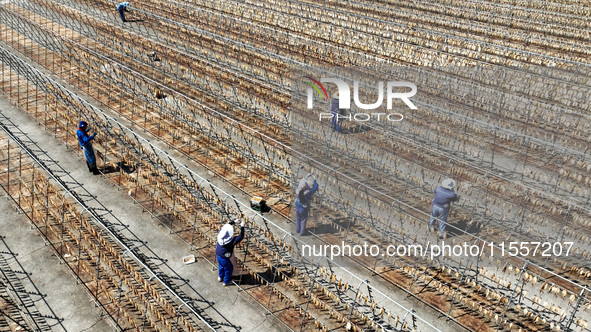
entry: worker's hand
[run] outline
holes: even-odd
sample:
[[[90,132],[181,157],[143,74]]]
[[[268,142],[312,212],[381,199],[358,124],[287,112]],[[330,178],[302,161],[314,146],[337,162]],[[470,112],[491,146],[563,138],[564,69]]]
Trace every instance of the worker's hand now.
[[[96,135],[96,133],[93,133],[91,136],[91,138],[94,138]]]

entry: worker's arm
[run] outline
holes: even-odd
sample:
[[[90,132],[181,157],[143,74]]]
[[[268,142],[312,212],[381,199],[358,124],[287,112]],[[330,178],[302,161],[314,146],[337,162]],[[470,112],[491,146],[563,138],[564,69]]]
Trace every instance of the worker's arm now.
[[[311,198],[311,195],[315,193],[318,189],[318,184],[316,180],[315,181],[314,179],[313,186],[309,191],[309,193],[308,193]]]
[[[81,145],[85,145],[89,142],[93,140],[96,134],[96,133],[90,136],[88,136],[83,133],[79,131],[78,131],[77,135],[80,143]]]
[[[459,198],[457,194],[454,192],[454,194],[451,198],[450,196],[450,201],[453,202],[459,201],[458,200]]]
[[[240,241],[241,242],[244,237],[245,229],[245,227],[241,224],[240,230],[240,234],[234,238],[233,245],[237,245]]]
[[[96,133],[94,133],[90,136],[85,136],[86,139],[84,144],[85,144],[91,141],[95,138]]]

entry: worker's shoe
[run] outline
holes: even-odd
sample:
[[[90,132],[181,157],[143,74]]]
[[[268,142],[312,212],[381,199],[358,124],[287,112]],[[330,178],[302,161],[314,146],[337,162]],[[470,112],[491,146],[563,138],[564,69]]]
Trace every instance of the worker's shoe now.
[[[224,288],[225,287],[231,285],[228,283],[223,283]]]
[[[220,282],[222,281],[222,278],[218,277],[217,281]]]
[[[97,175],[101,173],[99,172],[97,167],[96,164],[90,164],[89,169],[94,175]]]

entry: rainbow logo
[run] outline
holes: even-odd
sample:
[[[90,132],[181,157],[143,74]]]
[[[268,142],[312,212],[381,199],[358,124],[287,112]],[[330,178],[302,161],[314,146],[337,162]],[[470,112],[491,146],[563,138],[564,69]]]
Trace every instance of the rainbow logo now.
[[[312,81],[314,83],[308,82],[304,82],[306,83],[316,90],[321,98],[324,97],[327,101],[328,99],[328,95],[325,89],[321,83],[317,80],[313,78],[308,76],[304,76],[304,78],[306,78]],[[322,89],[322,92],[319,90]],[[324,95],[321,93],[324,92]]]

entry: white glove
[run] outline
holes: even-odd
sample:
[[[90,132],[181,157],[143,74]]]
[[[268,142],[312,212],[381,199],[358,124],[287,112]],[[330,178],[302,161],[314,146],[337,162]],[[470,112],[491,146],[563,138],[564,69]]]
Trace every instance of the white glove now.
[[[245,227],[246,223],[243,219],[241,223],[240,222],[240,227]]]

